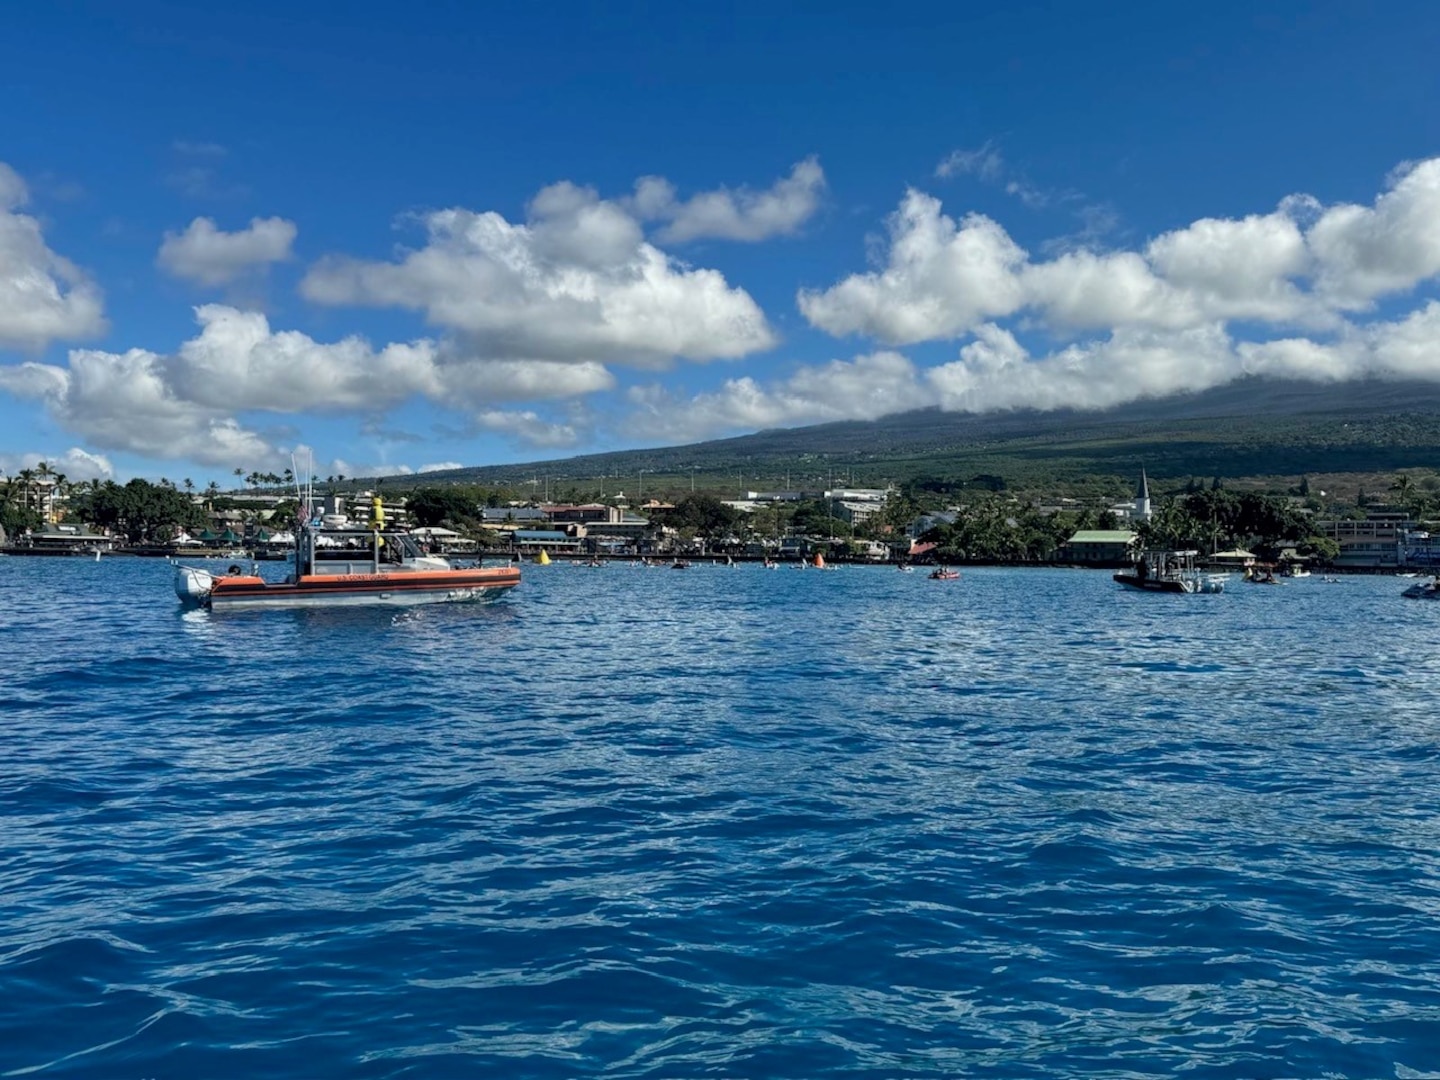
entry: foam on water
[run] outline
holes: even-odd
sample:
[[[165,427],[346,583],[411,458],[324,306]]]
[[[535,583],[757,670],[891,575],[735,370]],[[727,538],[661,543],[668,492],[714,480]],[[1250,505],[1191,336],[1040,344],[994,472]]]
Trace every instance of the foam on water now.
[[[182,613],[161,562],[1,559],[0,932],[0,1074],[78,1076],[447,1076],[1246,1077],[1440,1075],[1440,728],[1436,606],[1401,602],[1396,581],[1358,578],[1191,597],[1132,594],[1099,572],[971,570],[957,583],[869,568],[799,573],[698,566],[686,572],[527,566],[524,585],[496,603],[394,611]]]

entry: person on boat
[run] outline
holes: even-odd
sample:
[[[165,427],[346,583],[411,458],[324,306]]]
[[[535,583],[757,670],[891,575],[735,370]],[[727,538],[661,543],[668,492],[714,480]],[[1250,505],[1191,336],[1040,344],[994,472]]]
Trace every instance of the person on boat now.
[[[1148,577],[1148,563],[1146,559],[1142,558],[1137,565],[1136,574],[1138,580],[1143,581]]]

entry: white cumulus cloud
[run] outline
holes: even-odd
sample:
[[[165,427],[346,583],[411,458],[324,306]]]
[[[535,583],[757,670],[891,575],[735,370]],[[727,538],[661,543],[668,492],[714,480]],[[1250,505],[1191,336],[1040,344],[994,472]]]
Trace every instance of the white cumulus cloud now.
[[[1432,301],[1400,320],[1373,323],[1363,327],[1349,327],[1333,341],[1319,342],[1301,337],[1256,343],[1244,343],[1237,347],[1247,373],[1323,381],[1341,381],[1366,377],[1413,379],[1440,381],[1440,302]]]
[[[182,233],[166,232],[156,260],[160,267],[174,276],[209,286],[225,285],[247,274],[290,259],[297,229],[293,222],[277,217],[252,219],[247,228],[231,232],[219,229],[211,218],[196,217]]]
[[[952,411],[982,412],[1016,408],[1057,409],[1061,408],[1100,409],[1139,399],[1210,388],[1241,375],[1239,361],[1224,330],[1215,324],[1176,331],[1135,328],[1116,330],[1106,339],[1070,345],[1042,357],[1032,358],[1008,331],[996,326],[981,327],[975,341],[962,348],[959,360],[932,369],[927,375],[938,394],[940,407]]]
[[[1196,311],[1210,317],[1280,322],[1324,319],[1322,306],[1302,291],[1294,281],[1311,270],[1312,258],[1299,224],[1292,215],[1299,205],[1292,203],[1270,214],[1248,216],[1240,220],[1204,218],[1185,228],[1164,234],[1149,243],[1145,254],[1151,268],[1177,293],[1186,295]]]
[[[427,340],[389,345],[376,351],[362,338],[352,336],[335,343],[320,343],[299,331],[273,331],[265,315],[214,303],[195,309],[202,333],[184,343],[162,363],[169,385],[180,398],[203,406],[226,411],[267,410],[276,412],[325,411],[364,411],[392,406],[415,395],[442,397],[436,366],[436,346]]]
[[[237,418],[243,413],[328,413],[373,416],[414,398],[464,413],[483,426],[510,433],[531,445],[569,445],[577,440],[572,428],[496,418],[528,415],[497,412],[497,406],[511,402],[579,397],[614,387],[614,378],[604,365],[537,360],[488,360],[424,339],[375,347],[359,336],[322,343],[301,332],[274,329],[264,314],[212,303],[194,309],[200,331],[167,355],[139,348],[122,353],[72,349],[66,365],[30,363],[0,367],[0,391],[44,404],[57,423],[97,446],[160,458],[186,457],[202,464],[223,465],[232,460],[253,467],[283,462],[281,452]]]
[[[679,201],[673,184],[661,177],[644,177],[636,183],[632,204],[641,218],[666,222],[657,235],[662,242],[679,243],[707,237],[752,242],[794,233],[817,212],[826,187],[824,173],[817,159],[812,156],[796,164],[790,174],[765,191],[720,188]]]
[[[44,454],[32,452],[17,454],[0,454],[0,474],[12,476],[24,469],[34,469],[43,462],[49,466],[54,472],[64,476],[69,482],[112,479],[114,475],[114,468],[109,459],[103,455],[90,452],[79,447],[72,447],[59,454]]]
[[[887,223],[891,243],[885,269],[852,276],[826,291],[801,290],[798,299],[800,310],[813,325],[834,335],[865,334],[892,346],[957,336],[988,320],[1013,313],[1025,302],[1025,291],[1020,275],[1027,255],[995,221],[980,214],[969,215],[960,225],[942,213],[940,201],[912,188]]]
[[[972,214],[959,223],[942,212],[939,200],[911,189],[889,221],[883,268],[849,276],[825,290],[800,290],[796,303],[812,325],[834,335],[859,334],[895,345],[962,337],[983,323],[1014,317],[1036,324],[1062,339],[1078,331],[1187,331],[1235,321],[1334,331],[1342,329],[1347,313],[1370,309],[1378,297],[1406,291],[1440,275],[1440,157],[1401,168],[1371,207],[1343,204],[1327,208],[1307,195],[1289,195],[1274,211],[1233,219],[1204,218],[1156,237],[1140,250],[1072,251],[1047,260],[1034,260],[991,218]],[[992,149],[954,153],[939,167],[942,174],[996,175],[1003,165]]]
[[[219,411],[178,397],[166,380],[164,358],[141,349],[120,354],[91,350],[71,350],[68,367],[31,363],[15,368],[0,368],[0,389],[43,402],[58,424],[96,446],[161,459],[180,458],[211,466],[278,464],[281,454],[260,436]]]
[[[477,405],[522,401],[580,397],[613,388],[616,379],[605,366],[594,362],[572,363],[538,360],[528,361],[492,360],[448,355],[438,374],[446,398],[461,404]]]
[[[487,430],[507,435],[523,445],[535,448],[570,448],[578,442],[579,434],[573,425],[545,420],[532,410],[516,411],[490,410],[480,414],[475,418],[478,425]]]
[[[28,189],[18,173],[0,161],[0,347],[39,351],[55,340],[79,340],[97,336],[106,330],[101,291],[84,272],[46,246],[38,220],[19,212],[28,200]]]
[[[1022,276],[1029,306],[1042,310],[1052,325],[1064,329],[1088,329],[1126,325],[1177,328],[1194,325],[1203,318],[1195,296],[1158,277],[1144,258],[1130,251],[1099,255],[1082,250],[1063,255],[1052,261],[1028,266]]]
[[[669,441],[690,441],[761,428],[788,427],[842,420],[866,420],[934,404],[934,394],[922,383],[913,364],[902,355],[888,351],[801,368],[785,380],[765,385],[750,377],[727,380],[722,387],[681,401],[657,386],[631,389],[629,397],[636,410],[626,427],[646,437]]]
[[[699,360],[740,357],[771,346],[775,339],[760,308],[745,291],[730,287],[718,271],[684,267],[644,240],[638,221],[621,205],[600,199],[593,190],[562,182],[545,189],[531,202],[527,223],[514,225],[498,213],[451,209],[427,215],[427,245],[390,263],[331,256],[313,267],[302,283],[302,293],[315,303],[399,307],[422,311],[430,322],[454,332],[474,356],[487,359],[621,364],[664,369],[676,358]]]
[[[1362,308],[1381,295],[1408,290],[1419,282],[1440,274],[1440,158],[1432,158],[1400,172],[1392,187],[1378,198],[1372,208],[1344,203],[1325,210],[1309,229],[1306,240],[1318,263],[1317,291],[1340,307]]]

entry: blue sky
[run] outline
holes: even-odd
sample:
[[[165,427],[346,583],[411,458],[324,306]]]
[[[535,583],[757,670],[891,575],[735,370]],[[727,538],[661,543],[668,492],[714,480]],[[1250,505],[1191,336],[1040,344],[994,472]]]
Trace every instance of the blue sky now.
[[[1092,407],[1217,385],[1251,372],[1325,380],[1440,376],[1440,9],[1433,5],[1153,4],[715,5],[247,4],[240,8],[135,2],[27,5],[0,40],[0,356],[0,470],[52,461],[70,476],[230,478],[234,468],[280,471],[296,447],[312,447],[322,473],[399,472],[674,443],[935,405],[949,409]]]

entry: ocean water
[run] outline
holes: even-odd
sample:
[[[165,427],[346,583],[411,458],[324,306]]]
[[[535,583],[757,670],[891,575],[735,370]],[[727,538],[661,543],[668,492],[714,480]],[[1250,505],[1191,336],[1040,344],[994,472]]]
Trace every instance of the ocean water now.
[[[881,569],[526,567],[523,585],[496,602],[392,611],[184,613],[160,561],[0,559],[0,1075],[127,1077],[1440,1077],[1440,606],[1401,600],[1396,579],[1301,580],[1192,598],[1126,593],[1098,571],[975,569],[953,583]]]

